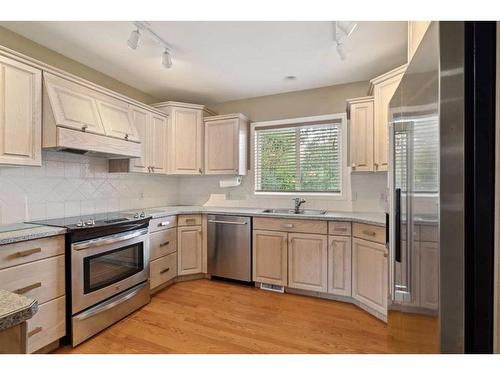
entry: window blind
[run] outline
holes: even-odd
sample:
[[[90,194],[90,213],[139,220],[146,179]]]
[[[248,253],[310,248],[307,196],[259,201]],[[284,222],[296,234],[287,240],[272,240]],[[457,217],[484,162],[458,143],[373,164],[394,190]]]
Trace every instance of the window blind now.
[[[280,128],[255,129],[255,192],[319,192],[340,193],[342,184],[341,141],[341,127],[339,123],[297,126]]]
[[[407,191],[408,180],[407,170],[412,163],[413,176],[412,187],[414,192],[419,193],[437,193],[439,188],[439,129],[436,117],[423,117],[413,121],[411,127],[411,131],[396,131],[395,134],[394,150],[395,154],[395,184],[403,190],[401,191]],[[412,152],[407,151],[411,148]]]

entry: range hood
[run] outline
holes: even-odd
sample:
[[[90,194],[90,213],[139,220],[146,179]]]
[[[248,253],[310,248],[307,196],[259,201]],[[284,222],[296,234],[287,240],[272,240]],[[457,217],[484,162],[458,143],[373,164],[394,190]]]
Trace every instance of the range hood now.
[[[44,149],[91,155],[107,158],[135,158],[141,156],[141,147],[140,140],[131,115],[130,106],[127,102],[120,100],[78,83],[59,76],[44,72],[42,145]]]

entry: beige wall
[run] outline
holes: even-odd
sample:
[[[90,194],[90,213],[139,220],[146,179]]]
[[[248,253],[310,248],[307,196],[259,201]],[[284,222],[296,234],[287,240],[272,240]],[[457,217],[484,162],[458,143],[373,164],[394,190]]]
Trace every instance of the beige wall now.
[[[345,112],[346,108],[346,99],[367,95],[369,85],[368,81],[358,82],[312,89],[279,94],[225,102],[210,107],[220,114],[234,113],[238,112],[246,115],[253,121],[261,121],[318,115],[330,114],[334,113]]]
[[[123,83],[109,76],[58,53],[3,27],[0,26],[0,45],[4,46],[11,49],[68,72],[129,97],[148,104],[160,101],[141,91]]]

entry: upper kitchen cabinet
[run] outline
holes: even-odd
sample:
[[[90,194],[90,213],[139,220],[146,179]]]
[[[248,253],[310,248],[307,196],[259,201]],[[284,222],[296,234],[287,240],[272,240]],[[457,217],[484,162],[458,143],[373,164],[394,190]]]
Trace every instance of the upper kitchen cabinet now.
[[[133,124],[138,133],[138,137],[141,143],[141,155],[139,158],[127,159],[113,159],[109,161],[109,172],[129,172],[154,173],[167,174],[167,143],[168,117],[136,106],[131,106],[131,113]]]
[[[92,152],[108,157],[140,157],[142,152],[138,133],[133,122],[131,106],[127,101],[115,98],[83,83],[44,72],[43,109],[43,130],[42,147],[53,149],[70,149],[80,153]]]
[[[0,164],[11,165],[22,165],[41,166],[41,111],[42,89],[42,74],[40,70],[6,57],[0,55]]]
[[[153,106],[169,115],[170,123],[169,122],[167,151],[168,157],[168,173],[179,175],[199,175],[203,174],[204,162],[204,127],[203,116],[210,116],[216,114],[204,106],[200,105],[169,101],[155,104]]]
[[[249,121],[243,114],[229,114],[227,115],[204,117],[205,129],[204,160],[204,170],[206,175],[246,175],[247,171],[248,155],[248,135]]]
[[[373,159],[374,127],[374,98],[371,96],[358,98],[349,99],[347,112],[349,121],[349,145],[350,163],[351,171],[365,172],[374,170]]]
[[[387,171],[388,165],[388,120],[389,122],[388,109],[389,103],[397,88],[401,80],[406,69],[406,64],[371,80],[370,95],[374,95],[374,109],[373,148],[373,169],[375,172],[380,171]]]
[[[432,21],[408,21],[408,63],[410,62],[421,41],[431,22]]]

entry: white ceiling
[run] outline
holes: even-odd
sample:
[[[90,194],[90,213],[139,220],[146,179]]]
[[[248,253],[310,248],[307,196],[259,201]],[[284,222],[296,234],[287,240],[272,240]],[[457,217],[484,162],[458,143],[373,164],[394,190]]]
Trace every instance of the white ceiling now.
[[[358,26],[346,42],[348,58],[342,62],[337,53],[334,44],[332,22],[191,22],[169,21],[150,22],[154,30],[173,47],[173,67],[167,70],[161,66],[161,47],[151,40],[143,37],[137,50],[131,50],[126,43],[130,33],[134,28],[131,22],[2,22],[1,25],[62,54],[126,83],[162,100],[189,101],[210,104],[231,100],[320,87],[369,79],[406,62],[407,22],[358,22]],[[293,82],[283,78],[290,75],[298,77]]]

